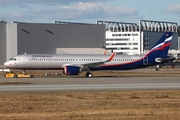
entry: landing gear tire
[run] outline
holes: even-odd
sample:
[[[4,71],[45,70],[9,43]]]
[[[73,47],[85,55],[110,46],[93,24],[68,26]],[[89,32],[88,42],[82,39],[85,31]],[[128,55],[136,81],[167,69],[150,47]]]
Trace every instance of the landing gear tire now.
[[[34,75],[30,75],[30,78],[34,78]]]
[[[22,70],[24,71],[21,73],[26,74],[26,70]]]
[[[160,65],[156,65],[154,69],[156,71],[158,71],[160,69]]]
[[[86,77],[90,77],[89,78],[93,77],[92,73],[86,73]]]
[[[18,78],[18,75],[14,75],[14,78]]]

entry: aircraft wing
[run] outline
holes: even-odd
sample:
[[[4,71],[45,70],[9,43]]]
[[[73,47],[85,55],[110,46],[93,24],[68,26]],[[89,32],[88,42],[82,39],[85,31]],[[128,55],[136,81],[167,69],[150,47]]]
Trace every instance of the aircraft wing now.
[[[86,67],[93,68],[97,66],[105,63],[106,62],[110,62],[114,57],[116,53],[115,51],[107,60],[98,62],[95,62],[82,64],[82,66]]]
[[[107,62],[111,62],[109,61],[113,60],[114,56],[115,56],[116,52],[112,53],[112,54],[107,60],[98,62],[82,63],[83,64],[78,63],[70,64],[64,64],[63,67],[68,66],[74,66],[84,68],[93,68],[99,65],[103,64]]]

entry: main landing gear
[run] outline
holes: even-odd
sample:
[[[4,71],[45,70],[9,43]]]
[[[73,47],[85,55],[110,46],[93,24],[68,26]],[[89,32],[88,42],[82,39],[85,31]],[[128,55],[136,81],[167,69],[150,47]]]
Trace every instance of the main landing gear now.
[[[90,68],[88,68],[87,67],[86,72],[87,70],[86,77],[92,78],[90,77],[93,77],[93,75],[90,71]]]
[[[161,67],[159,64],[157,65],[155,65],[154,70],[158,71]]]
[[[89,78],[93,77],[93,74],[89,72],[87,72],[86,75],[86,77],[90,77]]]

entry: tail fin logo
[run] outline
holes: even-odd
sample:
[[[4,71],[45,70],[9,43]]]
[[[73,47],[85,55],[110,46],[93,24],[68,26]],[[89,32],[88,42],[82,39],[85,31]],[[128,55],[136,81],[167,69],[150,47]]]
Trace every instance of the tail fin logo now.
[[[173,37],[173,33],[171,32],[167,32],[169,33],[165,33],[154,46],[155,47],[151,47],[153,48],[145,55],[148,55],[153,52],[158,51],[160,52],[156,52],[156,55],[159,55],[157,54],[162,55],[167,55],[168,53],[169,48],[171,43],[171,41]]]
[[[159,44],[153,48],[152,47],[152,51],[159,49],[163,49],[165,47],[170,46],[170,45],[169,41],[170,42],[172,38],[172,36],[168,38],[163,42]],[[168,36],[168,34],[165,35]]]

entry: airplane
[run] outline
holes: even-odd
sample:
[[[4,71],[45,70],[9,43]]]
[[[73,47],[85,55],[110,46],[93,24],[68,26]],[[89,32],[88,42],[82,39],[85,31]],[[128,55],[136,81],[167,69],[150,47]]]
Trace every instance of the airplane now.
[[[14,56],[4,63],[4,66],[11,69],[18,69],[22,70],[25,74],[26,70],[63,70],[63,73],[67,75],[77,75],[81,72],[86,71],[86,77],[93,77],[93,75],[90,71],[105,70],[126,70],[142,68],[161,64],[170,61],[174,60],[174,57],[170,56],[168,56],[168,52],[173,36],[173,32],[167,32],[162,35],[162,36],[152,48],[151,50],[144,55],[120,55],[115,53],[117,52],[113,52],[111,55],[103,54],[23,54]]]

